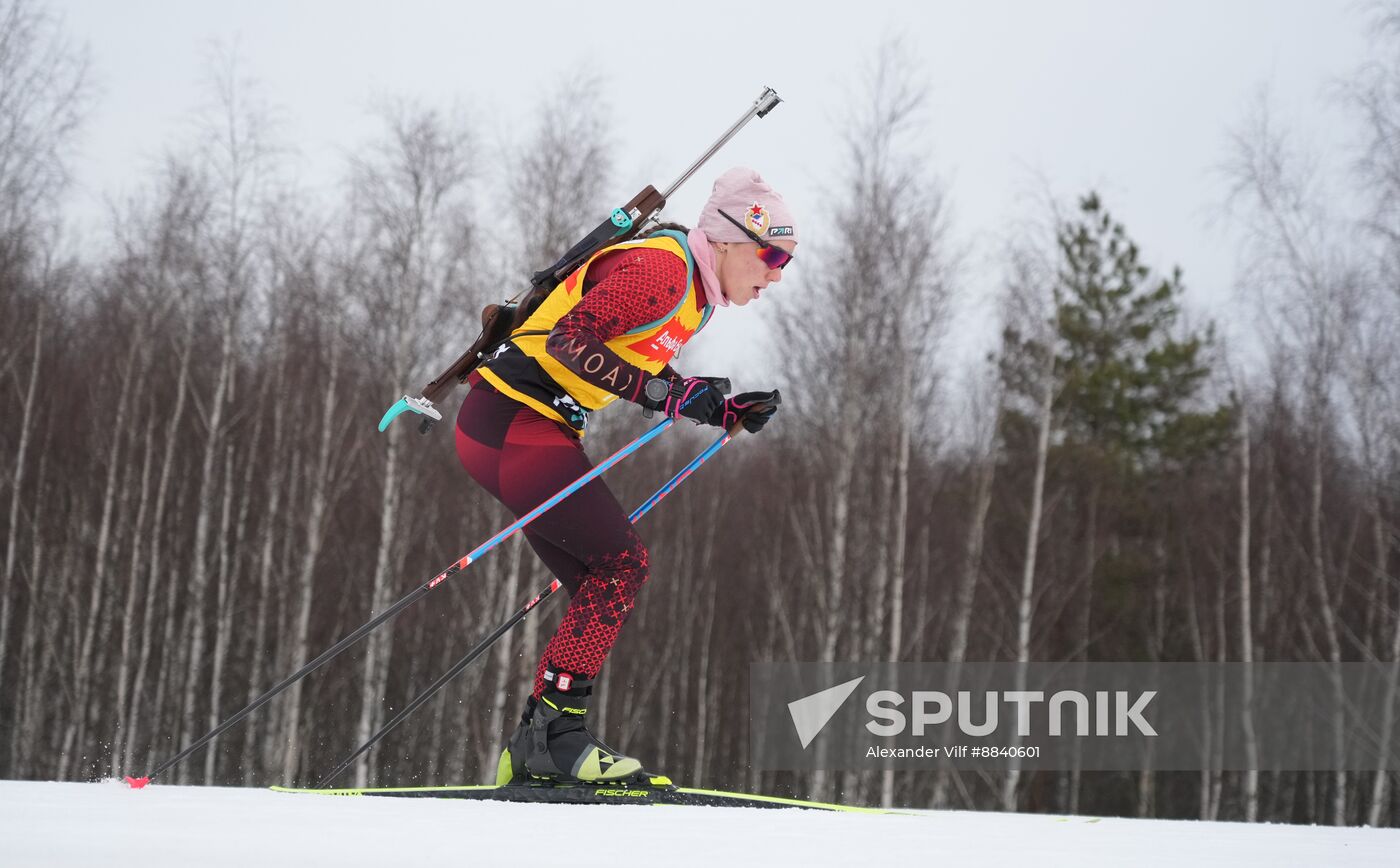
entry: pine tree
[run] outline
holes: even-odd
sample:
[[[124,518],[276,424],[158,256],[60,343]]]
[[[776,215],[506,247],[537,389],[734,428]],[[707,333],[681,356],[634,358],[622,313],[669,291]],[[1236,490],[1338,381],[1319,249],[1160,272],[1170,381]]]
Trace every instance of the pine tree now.
[[[1058,238],[1061,269],[1056,282],[1057,375],[1062,386],[1058,405],[1062,412],[1067,443],[1094,449],[1132,475],[1163,470],[1221,448],[1228,438],[1231,414],[1228,406],[1205,407],[1199,397],[1210,370],[1203,357],[1214,341],[1213,327],[1178,335],[1181,310],[1179,299],[1184,291],[1179,267],[1166,278],[1154,280],[1135,243],[1103,207],[1097,195],[1091,193],[1080,201],[1080,219],[1061,225]]]
[[[1004,331],[1000,363],[1002,380],[1009,393],[1033,405],[1040,392],[1040,377],[1047,351],[1054,353],[1056,441],[1061,451],[1091,452],[1130,476],[1171,472],[1186,462],[1213,454],[1228,441],[1232,415],[1229,405],[1208,406],[1201,392],[1211,371],[1205,357],[1214,342],[1214,326],[1183,333],[1179,327],[1182,311],[1180,299],[1185,290],[1179,267],[1166,278],[1155,278],[1122,224],[1114,221],[1095,193],[1081,199],[1078,219],[1064,221],[1057,227],[1055,265],[1052,281],[1053,315],[1038,336],[1013,325]],[[1013,401],[1003,428],[1006,437],[1033,426]]]
[[[1078,539],[1081,551],[1064,557],[1079,565],[1076,586],[1062,590],[1080,597],[1057,637],[1070,649],[1092,647],[1095,620],[1142,617],[1146,631],[1130,638],[1126,647],[1094,650],[1127,658],[1142,655],[1159,660],[1166,638],[1155,632],[1148,613],[1168,571],[1160,543],[1169,536],[1152,494],[1227,446],[1234,414],[1229,404],[1212,406],[1203,393],[1211,371],[1206,358],[1215,338],[1211,326],[1194,331],[1181,327],[1183,283],[1180,268],[1160,278],[1143,262],[1139,247],[1104,208],[1097,194],[1081,198],[1077,215],[1056,225],[1052,264],[1040,269],[1053,305],[1045,322],[1005,329],[999,365],[1010,400],[1001,428],[1008,454],[1032,454],[1037,421],[1032,410],[1045,393],[1047,371],[1052,378],[1051,487],[1067,490],[1079,519],[1076,525],[1061,517],[1053,531],[1064,546]]]

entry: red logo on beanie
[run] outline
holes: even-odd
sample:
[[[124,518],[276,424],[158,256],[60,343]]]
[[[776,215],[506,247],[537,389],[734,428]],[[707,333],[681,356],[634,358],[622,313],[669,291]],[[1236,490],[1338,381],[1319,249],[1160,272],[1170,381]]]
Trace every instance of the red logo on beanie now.
[[[755,201],[747,210],[746,216],[749,227],[755,234],[762,235],[768,227],[770,218],[768,212],[764,206]]]
[[[562,692],[568,691],[571,687],[572,683],[572,676],[567,673],[558,673],[556,680],[556,685],[558,690]]]

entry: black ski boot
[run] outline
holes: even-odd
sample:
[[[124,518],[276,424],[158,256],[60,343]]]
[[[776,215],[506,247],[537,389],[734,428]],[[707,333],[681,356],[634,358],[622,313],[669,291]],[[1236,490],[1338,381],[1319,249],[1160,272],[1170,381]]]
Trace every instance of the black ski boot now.
[[[589,732],[584,722],[591,700],[593,680],[577,678],[548,670],[545,678],[550,681],[539,701],[531,696],[521,719],[498,763],[497,785],[527,784],[533,781],[600,783],[651,783],[654,779],[643,771],[640,761],[614,751]]]

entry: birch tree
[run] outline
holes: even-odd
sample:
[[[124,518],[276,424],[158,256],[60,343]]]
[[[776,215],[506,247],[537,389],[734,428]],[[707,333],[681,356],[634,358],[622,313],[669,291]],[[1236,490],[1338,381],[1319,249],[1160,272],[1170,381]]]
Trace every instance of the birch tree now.
[[[1016,636],[1013,646],[1017,668],[1017,690],[1025,689],[1025,668],[1031,657],[1031,633],[1034,616],[1035,586],[1052,430],[1055,426],[1055,402],[1061,387],[1057,380],[1060,347],[1053,329],[1053,308],[1061,293],[1054,282],[1054,271],[1040,250],[1024,247],[1010,251],[1012,268],[1006,296],[1007,312],[999,363],[1002,388],[1015,403],[997,423],[1007,426],[1001,436],[1012,440],[1034,430],[1033,467],[1018,591],[1015,598]],[[1000,800],[1002,810],[1015,810],[1021,770],[1013,766],[1002,780]]]
[[[11,362],[19,365],[31,344],[34,352],[21,376],[18,445],[9,486],[4,562],[0,580],[0,687],[4,684],[13,590],[20,547],[19,513],[34,436],[34,408],[46,328],[42,304],[26,312],[13,305],[17,293],[43,289],[41,272],[57,208],[69,182],[71,150],[90,103],[86,52],[74,48],[55,17],[28,0],[9,0],[0,4],[0,305],[5,314],[30,327],[14,336],[11,346],[24,347]]]
[[[819,614],[815,660],[834,661],[858,613],[845,596],[852,572],[868,577],[865,640],[851,644],[852,652],[882,656],[892,650],[891,602],[902,608],[904,549],[907,544],[909,455],[919,431],[925,430],[938,381],[926,355],[945,326],[958,257],[947,239],[948,214],[943,186],[922,162],[925,89],[907,46],[893,42],[882,47],[852,95],[850,117],[843,128],[843,169],[833,194],[834,228],[830,245],[813,251],[820,269],[807,280],[812,300],[800,313],[780,314],[779,329],[789,351],[784,374],[799,398],[797,406],[826,468],[825,479],[814,480],[812,523],[800,529],[820,580],[815,593]],[[855,495],[868,487],[860,472],[872,472],[880,492],[863,512]],[[891,455],[888,466],[861,471],[863,448]],[[812,792],[820,795],[828,785],[824,772],[813,775]],[[866,527],[879,543],[859,550],[852,543],[864,537]],[[893,797],[889,778],[882,783],[882,799]]]
[[[470,243],[470,227],[460,203],[470,178],[471,158],[466,134],[432,110],[402,108],[385,110],[386,138],[371,150],[374,156],[354,162],[355,208],[363,215],[366,271],[354,283],[367,306],[363,328],[373,341],[386,383],[401,384],[423,374],[424,346],[440,336],[443,322],[461,322],[460,313],[453,315],[465,276],[465,259]],[[370,585],[369,612],[383,611],[393,599],[405,547],[402,478],[406,425],[393,425],[384,436],[378,549]],[[355,736],[365,742],[382,722],[393,633],[389,626],[369,636],[361,686],[361,707]],[[363,757],[356,766],[357,787],[370,781],[368,761]]]
[[[1357,425],[1362,466],[1368,486],[1373,583],[1370,611],[1385,613],[1397,583],[1389,568],[1390,556],[1400,539],[1387,517],[1386,480],[1392,477],[1400,460],[1400,374],[1393,348],[1393,336],[1400,327],[1400,7],[1393,4],[1372,7],[1371,31],[1378,48],[1378,58],[1362,67],[1342,88],[1342,101],[1359,123],[1362,146],[1355,170],[1367,210],[1362,220],[1369,264],[1364,305],[1366,311],[1348,348],[1346,389]],[[1400,614],[1393,614],[1387,637],[1383,618],[1376,656],[1390,662],[1379,738],[1382,745],[1391,741],[1394,731],[1394,700],[1400,687]],[[1390,796],[1392,770],[1383,762],[1374,776],[1366,822],[1379,825]]]
[[[1257,300],[1268,339],[1284,364],[1277,367],[1288,379],[1306,423],[1309,442],[1307,527],[1310,585],[1317,605],[1325,655],[1334,665],[1341,664],[1343,653],[1338,580],[1325,549],[1324,495],[1327,449],[1337,422],[1336,397],[1343,343],[1356,320],[1362,279],[1345,246],[1331,236],[1335,221],[1321,203],[1322,179],[1314,161],[1298,150],[1272,121],[1266,95],[1261,95],[1247,118],[1232,135],[1233,149],[1227,172],[1232,182],[1231,205],[1241,211],[1249,258],[1245,284]],[[1332,822],[1345,823],[1347,804],[1342,688],[1339,674],[1334,680],[1337,719],[1333,731]]]
[[[70,162],[74,140],[92,103],[87,51],[74,46],[54,15],[32,0],[6,0],[0,4],[0,274],[13,277],[36,259],[36,245],[41,244],[56,217],[55,209],[70,180]]]

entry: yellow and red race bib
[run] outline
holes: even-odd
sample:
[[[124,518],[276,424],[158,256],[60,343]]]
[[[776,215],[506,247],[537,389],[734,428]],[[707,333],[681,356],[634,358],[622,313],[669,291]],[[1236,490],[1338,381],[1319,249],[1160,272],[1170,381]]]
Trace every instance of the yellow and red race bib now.
[[[603,377],[607,388],[588,382],[546,351],[546,340],[557,323],[581,301],[589,267],[603,255],[618,250],[644,248],[664,250],[681,258],[686,263],[686,287],[682,299],[668,315],[607,341],[605,345],[623,361],[653,375],[670,363],[687,341],[703,328],[714,309],[707,304],[703,308],[697,303],[694,264],[684,233],[663,230],[649,237],[605,248],[592,256],[561,283],[520,328],[477,369],[499,391],[563,423],[582,436],[588,414],[637,389],[632,373],[612,371]],[[601,355],[574,358],[571,362],[591,374],[598,374],[605,363]]]

